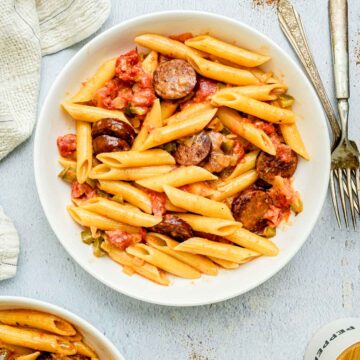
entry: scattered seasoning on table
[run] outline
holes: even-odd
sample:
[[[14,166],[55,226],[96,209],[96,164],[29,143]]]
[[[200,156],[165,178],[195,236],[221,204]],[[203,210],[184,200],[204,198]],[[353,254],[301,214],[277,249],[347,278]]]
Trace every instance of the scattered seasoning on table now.
[[[354,50],[355,59],[356,65],[360,65],[360,32],[358,32],[358,39],[355,47]]]
[[[277,5],[278,1],[279,0],[252,0],[253,6],[255,8],[257,8],[267,6],[275,7]]]

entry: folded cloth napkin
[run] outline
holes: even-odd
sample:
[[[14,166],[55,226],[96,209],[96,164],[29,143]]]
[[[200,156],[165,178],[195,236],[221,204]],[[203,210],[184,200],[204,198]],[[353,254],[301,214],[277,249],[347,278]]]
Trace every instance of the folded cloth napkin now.
[[[0,160],[31,135],[36,120],[37,100],[39,88],[41,57],[61,50],[82,40],[94,33],[102,25],[109,15],[110,11],[110,0],[1,0],[0,35]],[[0,210],[0,279],[14,275],[14,270],[16,263],[18,243],[16,232],[12,226],[10,221]],[[13,269],[13,272],[9,272],[9,268]]]

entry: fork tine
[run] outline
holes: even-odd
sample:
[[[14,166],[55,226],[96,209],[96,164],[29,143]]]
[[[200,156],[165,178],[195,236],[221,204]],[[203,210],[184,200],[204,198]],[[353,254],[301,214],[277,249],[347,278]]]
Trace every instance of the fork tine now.
[[[345,199],[344,193],[344,189],[343,178],[342,169],[337,169],[338,175],[338,182],[340,193],[341,203],[346,226],[347,229],[349,229],[348,219],[347,215]]]
[[[352,177],[351,170],[352,169],[348,168],[346,170],[346,176],[347,186],[349,198],[351,214],[354,230],[356,230],[356,223],[354,205],[354,201],[353,197],[352,184],[351,185]]]
[[[334,170],[331,170],[330,175],[330,180],[331,194],[333,205],[333,206],[337,220],[339,229],[341,229],[341,223],[338,205],[337,200],[335,187],[334,182]]]
[[[358,201],[359,215],[360,213],[360,172],[359,168],[357,168],[355,173],[356,187],[356,193]]]

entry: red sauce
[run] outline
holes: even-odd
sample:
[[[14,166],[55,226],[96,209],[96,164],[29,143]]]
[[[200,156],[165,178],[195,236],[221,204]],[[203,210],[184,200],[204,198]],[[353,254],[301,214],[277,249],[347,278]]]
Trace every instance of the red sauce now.
[[[110,231],[105,231],[105,232],[110,243],[121,250],[125,250],[128,247],[134,244],[141,242],[143,238],[142,233],[143,232],[135,233],[130,233],[126,231],[120,230],[114,230]]]
[[[75,157],[76,149],[76,135],[74,134],[67,134],[63,136],[59,136],[57,139],[57,144],[59,152],[63,157],[69,158],[73,158]]]
[[[233,148],[233,152],[238,158],[237,157],[237,162],[239,162],[243,159],[245,155],[245,151],[244,147],[240,141],[236,141]]]
[[[86,183],[80,184],[79,182],[75,181],[72,183],[71,190],[71,195],[72,199],[90,199],[94,197],[96,197],[96,190]]]
[[[165,207],[167,198],[165,194],[163,193],[156,192],[151,190],[146,190],[146,191],[149,195],[152,207],[153,214],[156,216],[161,216],[165,214],[166,213],[166,209]]]
[[[206,100],[218,90],[218,87],[217,82],[214,81],[203,77],[198,78],[197,89],[195,95],[192,99],[192,102],[198,103],[203,102]]]

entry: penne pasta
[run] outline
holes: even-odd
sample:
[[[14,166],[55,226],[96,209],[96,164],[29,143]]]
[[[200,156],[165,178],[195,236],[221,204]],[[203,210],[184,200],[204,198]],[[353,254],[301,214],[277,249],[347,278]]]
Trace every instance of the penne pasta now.
[[[76,354],[76,349],[74,345],[70,342],[60,337],[60,336],[48,334],[41,331],[29,330],[6,325],[0,325],[0,340],[8,344],[22,346],[37,350],[45,351],[65,355],[72,355]]]
[[[229,66],[219,63],[210,61],[203,58],[195,54],[189,54],[187,59],[193,67],[197,73],[208,78],[235,85],[255,85],[260,83],[255,76],[249,71]]]
[[[77,159],[76,166],[76,176],[77,180],[80,184],[84,183],[87,179],[91,170],[92,164],[92,147],[91,126],[88,122],[78,121],[76,123],[76,155]]]
[[[90,173],[89,177],[92,179],[105,180],[119,180],[134,181],[148,178],[167,173],[176,167],[168,165],[156,166],[152,166],[133,168],[127,168],[123,169],[113,168],[105,164],[101,164],[94,167]]]
[[[165,192],[172,204],[179,207],[189,211],[195,213],[211,217],[232,220],[234,220],[231,212],[227,205],[213,200],[208,199],[204,197],[186,192],[167,185],[163,186]]]
[[[284,94],[287,90],[287,86],[283,84],[279,83],[274,83],[276,84],[256,85],[251,86],[229,87],[221,89],[216,93],[223,93],[227,94],[236,93],[249,97],[256,100],[263,101],[269,101],[276,100],[280,94]]]
[[[219,186],[215,193],[211,197],[212,200],[221,201],[238,193],[249,187],[251,185],[258,179],[258,175],[256,170],[251,170],[238,176],[232,179],[226,183]]]
[[[170,273],[179,277],[190,279],[195,279],[200,277],[200,272],[192,267],[156,249],[144,244],[139,243],[134,245],[127,247],[126,252],[130,254],[164,270]]]
[[[23,355],[16,357],[17,360],[34,360],[38,358],[41,354],[41,353],[37,351],[38,352],[35,352],[31,354]]]
[[[279,251],[278,247],[270,240],[268,238],[262,237],[243,228],[237,230],[230,235],[226,236],[226,238],[234,243],[243,247],[257,252],[263,255],[270,256],[276,256]]]
[[[254,169],[256,164],[256,160],[259,153],[260,152],[256,150],[246,154],[242,160],[237,164],[235,168],[232,172],[224,181],[226,183],[244,173]]]
[[[63,102],[62,105],[63,109],[66,110],[73,119],[93,123],[104,118],[112,118],[123,121],[130,124],[123,112],[115,110],[111,110],[105,109],[99,107],[77,104],[67,102]]]
[[[216,265],[206,257],[199,255],[185,253],[174,250],[174,249],[179,243],[165,235],[154,233],[149,233],[146,237],[146,241],[148,245],[165,253],[190,266],[194,268],[202,273],[213,276],[217,275],[218,271]]]
[[[132,146],[133,151],[141,149],[150,132],[157,128],[160,128],[162,125],[162,117],[160,103],[159,99],[156,99],[153,104],[151,110],[147,113],[146,117],[138,134]]]
[[[166,125],[167,123],[167,119],[172,116],[175,112],[178,106],[178,103],[164,100],[160,103],[162,120],[163,120],[163,124]]]
[[[208,240],[203,238],[197,237],[192,238],[188,239],[178,245],[174,250],[188,252],[195,254],[199,254],[213,257],[237,263],[240,263],[246,259],[251,259],[260,256],[260,254],[254,251],[247,249],[242,248],[238,246]]]
[[[153,75],[158,65],[158,53],[154,51],[151,51],[145,58],[142,63],[141,65],[142,65],[143,70],[149,74]]]
[[[201,103],[196,103],[188,105],[185,109],[178,112],[169,118],[167,120],[167,124],[170,125],[181,122],[196,114],[198,114],[214,108],[209,102],[205,102]]]
[[[186,212],[186,210],[181,208],[177,207],[170,202],[168,198],[166,198],[165,207],[165,208],[167,211],[178,212]]]
[[[159,149],[154,149],[141,152],[137,151],[126,151],[106,153],[102,153],[97,155],[97,159],[103,163],[111,167],[116,168],[142,167],[146,166],[165,165],[173,165],[176,163],[175,160],[167,151]]]
[[[58,161],[61,166],[66,169],[67,168],[76,169],[76,161],[68,159],[63,157],[59,157]]]
[[[169,173],[141,180],[136,181],[137,184],[149,189],[159,192],[164,192],[163,187],[165,185],[169,185],[175,187],[179,187],[188,184],[203,181],[212,180],[216,180],[217,176],[214,175],[205,169],[201,167],[195,166],[184,166],[175,169]]]
[[[105,216],[102,216],[91,211],[86,210],[81,207],[72,206],[68,206],[67,209],[74,221],[83,226],[88,227],[94,227],[101,230],[114,230],[118,229],[122,230],[124,225],[116,221],[112,220]]]
[[[243,118],[234,110],[224,107],[220,107],[217,113],[218,118],[219,118],[223,125],[229,129],[234,133],[242,137],[262,150],[271,155],[275,155],[276,151],[275,147],[269,136],[262,130],[258,128],[248,120]]]
[[[185,41],[186,45],[191,47],[205,52],[227,60],[233,63],[244,66],[249,67],[255,67],[261,65],[271,59],[267,56],[266,56],[250,51],[244,49],[239,47],[225,42],[208,35],[201,35],[189,39]]]
[[[130,267],[134,271],[141,276],[150,280],[158,284],[167,286],[170,283],[165,273],[161,270],[160,270],[155,266],[151,264],[145,262],[142,264],[137,264],[133,261],[134,257],[126,252],[117,248],[106,241],[104,241],[101,246],[101,247],[109,256],[112,260],[124,266]]]
[[[282,124],[293,124],[295,121],[295,115],[292,111],[274,106],[251,98],[237,93],[221,92],[223,93],[217,93],[212,96],[211,103],[215,106],[226,106],[245,113],[273,123]]]
[[[105,85],[105,83],[113,78],[115,74],[116,58],[109,60],[105,62],[100,66],[96,72],[90,79],[83,83],[80,89],[77,94],[72,97],[70,101],[73,103],[83,103],[91,101],[97,90]]]
[[[156,129],[150,133],[146,140],[138,150],[142,151],[160,145],[164,144],[183,137],[192,135],[201,131],[210,121],[215,115],[217,109],[212,109],[196,114],[192,117],[179,123],[172,124]]]
[[[209,259],[215,263],[219,265],[223,268],[228,269],[235,269],[239,267],[239,264],[234,262],[221,259],[210,256],[208,256]]]
[[[73,343],[74,347],[75,346],[77,353],[77,354],[86,356],[87,357],[91,358],[91,360],[98,360],[98,356],[97,355],[89,346],[84,343],[80,341],[78,341]]]
[[[177,214],[177,216],[183,220],[190,225],[193,230],[203,232],[220,236],[224,236],[229,235],[236,231],[236,229],[242,226],[239,222],[222,219],[218,218],[214,218],[196,215],[190,214]]]
[[[71,324],[60,318],[56,316],[41,312],[32,310],[26,310],[21,309],[17,310],[0,310],[0,323],[7,325],[20,326],[26,326],[48,331],[58,335],[67,336],[72,336],[76,334],[76,330]]]
[[[138,188],[126,182],[121,181],[101,180],[100,179],[99,184],[100,189],[106,192],[114,195],[121,194],[124,200],[135,206],[140,209],[149,214],[152,214],[152,209],[151,200],[145,192]]]
[[[135,210],[128,206],[103,198],[97,197],[98,198],[93,198],[87,201],[87,203],[82,206],[83,209],[94,212],[98,214],[123,223],[126,224],[141,227],[150,227],[155,225],[159,223],[162,219],[158,217],[144,213],[139,210]]]
[[[284,139],[286,143],[290,148],[301,156],[306,160],[310,160],[310,157],[306,149],[296,124],[292,124],[288,125],[282,124],[284,125],[280,125],[281,132]]]

